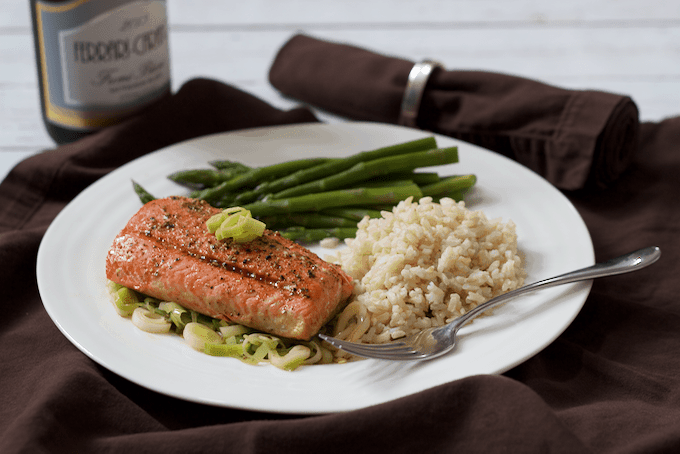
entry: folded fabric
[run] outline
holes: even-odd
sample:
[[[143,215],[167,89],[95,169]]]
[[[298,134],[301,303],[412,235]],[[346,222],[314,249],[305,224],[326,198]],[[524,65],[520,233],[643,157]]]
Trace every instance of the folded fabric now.
[[[498,152],[514,159],[543,176],[558,188],[572,191],[593,183],[604,187],[619,177],[626,168],[638,144],[639,119],[637,107],[629,97],[597,91],[567,90],[524,78],[490,72],[435,69],[429,78],[423,97],[417,122],[419,128],[457,138]],[[281,48],[270,69],[269,81],[283,94],[324,110],[352,119],[392,123],[397,123],[408,75],[415,62],[381,55],[358,47],[319,40],[305,35],[296,35]]]

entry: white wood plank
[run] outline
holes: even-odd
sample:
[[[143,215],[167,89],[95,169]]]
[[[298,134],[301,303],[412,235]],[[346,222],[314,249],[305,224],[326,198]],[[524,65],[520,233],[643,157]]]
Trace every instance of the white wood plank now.
[[[30,28],[30,8],[28,0],[0,0],[0,35],[2,34],[15,33],[19,31],[24,32],[27,27]]]
[[[219,6],[213,0],[169,1],[169,12],[172,21],[177,24],[209,24],[238,25],[252,28],[286,24],[332,24],[348,28],[369,26],[378,29],[380,24],[389,27],[402,27],[409,24],[432,23],[468,24],[476,28],[482,24],[541,25],[555,23],[591,21],[608,23],[656,20],[665,22],[680,18],[680,3],[666,0],[654,0],[643,2],[636,0],[572,0],[568,1],[542,0],[430,0],[424,1],[402,0],[347,0],[331,2],[323,2],[315,0],[289,0],[283,1],[261,0],[219,2]]]
[[[0,35],[0,89],[6,84],[12,84],[30,86],[34,86],[37,80],[36,65],[35,65],[33,41],[31,36],[27,34],[18,34],[16,35]]]
[[[235,26],[248,29],[261,29],[267,25],[276,27],[305,24],[326,24],[349,28],[364,27],[376,28],[380,25],[391,27],[401,27],[428,23],[461,24],[473,27],[479,27],[485,24],[505,24],[509,26],[532,25],[536,26],[555,25],[578,22],[591,22],[614,25],[618,23],[638,23],[651,20],[663,23],[676,22],[680,17],[680,2],[672,0],[574,0],[566,1],[546,0],[403,0],[349,0],[326,2],[315,0],[237,0],[174,0],[168,2],[169,18],[174,25],[204,25]],[[0,31],[17,30],[30,27],[29,1],[0,0]]]
[[[0,154],[4,151],[29,151],[53,146],[52,142],[45,130],[41,116],[38,92],[36,87],[16,87],[11,90],[0,89],[0,121],[2,125],[0,129]]]

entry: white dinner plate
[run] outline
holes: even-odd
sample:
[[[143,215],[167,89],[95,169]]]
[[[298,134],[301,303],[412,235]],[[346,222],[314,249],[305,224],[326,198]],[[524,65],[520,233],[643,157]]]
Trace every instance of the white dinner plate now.
[[[453,353],[429,362],[406,363],[365,360],[343,364],[305,366],[288,373],[267,364],[251,366],[232,358],[211,357],[193,350],[177,335],[147,334],[116,313],[106,290],[105,256],[116,234],[141,205],[130,184],[133,178],[157,197],[188,193],[165,177],[172,172],[188,168],[209,167],[207,162],[218,159],[236,160],[253,166],[312,156],[342,156],[427,136],[432,134],[392,125],[369,123],[343,123],[339,124],[308,124],[248,130],[207,136],[174,145],[132,161],[89,186],[61,212],[47,230],[38,252],[37,275],[39,289],[45,308],[62,333],[91,359],[126,379],[157,392],[190,401],[219,406],[281,413],[308,414],[347,411],[383,403],[461,378],[479,374],[499,374],[537,354],[565,330],[579,312],[589,292],[591,283],[570,284],[538,292],[503,305],[493,316],[477,319],[460,331],[460,344]],[[589,231],[571,203],[544,179],[508,158],[467,143],[437,135],[438,146],[459,146],[460,163],[433,168],[442,175],[476,173],[479,181],[467,200],[468,208],[484,210],[488,217],[514,221],[526,264],[528,283],[595,263]],[[329,250],[311,248],[323,257]]]

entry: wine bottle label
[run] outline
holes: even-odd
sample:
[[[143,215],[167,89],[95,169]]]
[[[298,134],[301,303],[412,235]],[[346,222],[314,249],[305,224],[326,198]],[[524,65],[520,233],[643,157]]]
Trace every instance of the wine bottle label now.
[[[169,91],[170,77],[166,5],[164,0],[141,1],[119,0],[75,0],[64,3],[52,3],[38,0],[36,4],[36,13],[38,48],[46,116],[52,122],[65,127],[86,130],[96,129],[115,123],[144,107]]]

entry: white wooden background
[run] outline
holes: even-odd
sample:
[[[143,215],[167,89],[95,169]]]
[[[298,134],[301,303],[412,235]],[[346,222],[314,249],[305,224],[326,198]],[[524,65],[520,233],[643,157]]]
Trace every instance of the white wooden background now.
[[[172,76],[174,89],[193,77],[210,77],[229,83],[264,99],[277,107],[288,108],[295,104],[279,96],[267,80],[268,70],[278,49],[296,32],[368,48],[378,52],[410,59],[435,58],[451,69],[474,69],[514,74],[568,88],[594,89],[626,94],[636,100],[643,121],[657,121],[680,114],[680,0],[350,0],[327,1],[307,0],[168,0]],[[0,180],[19,160],[54,145],[42,126],[28,0],[0,0]],[[321,116],[327,121],[341,121],[337,118]]]

